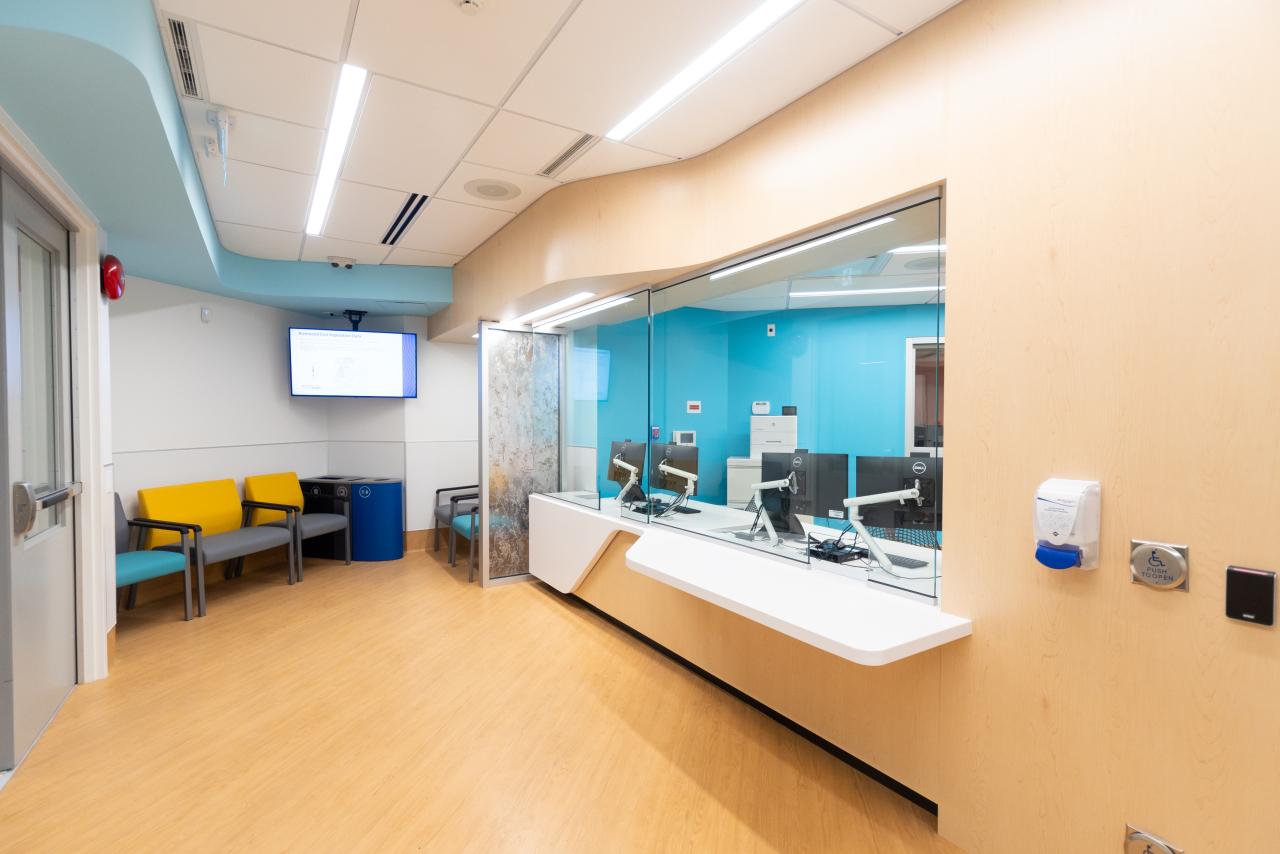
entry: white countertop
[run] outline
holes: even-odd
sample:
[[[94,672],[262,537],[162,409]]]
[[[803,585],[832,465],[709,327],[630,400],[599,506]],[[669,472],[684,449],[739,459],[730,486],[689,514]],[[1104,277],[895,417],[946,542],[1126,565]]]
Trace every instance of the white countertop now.
[[[615,531],[627,530],[640,536],[625,555],[628,568],[828,652],[863,665],[884,665],[966,636],[972,633],[971,620],[942,611],[939,606],[856,578],[847,577],[700,533],[645,523],[643,516],[631,519],[607,498],[599,510],[536,494],[531,499],[530,553],[532,573],[563,592],[571,592],[586,574],[598,552]],[[702,514],[697,526],[705,531],[714,522],[734,521],[742,511],[705,505],[715,511]]]

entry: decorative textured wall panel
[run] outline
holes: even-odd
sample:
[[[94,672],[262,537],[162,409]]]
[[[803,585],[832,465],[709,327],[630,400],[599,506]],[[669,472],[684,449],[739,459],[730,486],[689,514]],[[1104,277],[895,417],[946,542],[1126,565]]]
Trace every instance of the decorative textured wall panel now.
[[[486,579],[501,579],[528,573],[528,497],[533,492],[556,492],[559,482],[559,459],[560,337],[489,327],[482,332],[481,347],[482,370],[481,417],[484,541],[482,549]]]

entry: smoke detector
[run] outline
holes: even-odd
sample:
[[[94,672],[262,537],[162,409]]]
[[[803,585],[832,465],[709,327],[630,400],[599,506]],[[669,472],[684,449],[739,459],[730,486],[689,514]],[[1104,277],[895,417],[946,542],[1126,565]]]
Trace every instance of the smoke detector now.
[[[473,16],[480,12],[481,4],[478,0],[458,0],[458,6],[461,12],[469,16]]]
[[[488,201],[504,201],[516,198],[522,191],[516,184],[493,178],[479,178],[467,182],[464,186],[464,190],[474,197]]]

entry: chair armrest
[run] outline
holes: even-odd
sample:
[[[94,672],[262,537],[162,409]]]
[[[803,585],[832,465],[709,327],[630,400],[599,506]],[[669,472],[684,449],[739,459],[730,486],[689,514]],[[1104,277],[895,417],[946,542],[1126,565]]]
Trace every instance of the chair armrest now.
[[[435,491],[435,506],[443,506],[440,499],[442,493],[450,492],[454,492],[466,490],[479,490],[479,484],[472,484],[468,485],[440,488]]]
[[[479,493],[469,493],[471,494],[466,494],[454,496],[449,499],[451,504],[455,506],[458,502],[466,500],[479,500]]]
[[[128,520],[128,525],[140,527],[177,531],[188,531],[199,532],[203,530],[199,524],[191,523],[167,521],[139,517]]]
[[[275,510],[290,513],[300,513],[302,508],[292,505],[245,500],[241,502],[243,507],[247,508],[271,510]]]

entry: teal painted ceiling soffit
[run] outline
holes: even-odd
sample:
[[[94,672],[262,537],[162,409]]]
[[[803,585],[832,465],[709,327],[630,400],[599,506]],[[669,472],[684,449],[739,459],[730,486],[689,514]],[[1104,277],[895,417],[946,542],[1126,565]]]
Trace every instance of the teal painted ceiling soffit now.
[[[207,204],[151,4],[143,0],[0,0],[0,105],[99,219],[111,252],[123,258],[128,274],[293,310],[320,313],[350,308],[380,314],[431,314],[451,303],[452,277],[450,268],[358,265],[351,270],[335,269],[325,262],[270,261],[238,255],[222,248]]]

